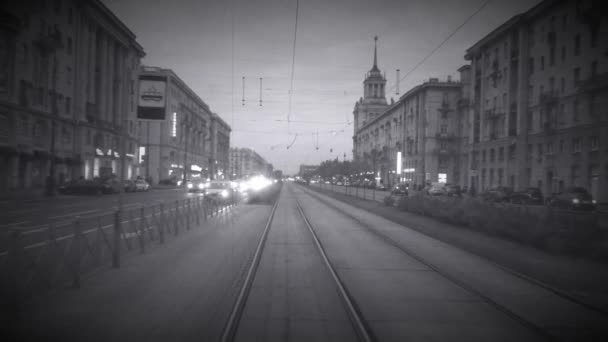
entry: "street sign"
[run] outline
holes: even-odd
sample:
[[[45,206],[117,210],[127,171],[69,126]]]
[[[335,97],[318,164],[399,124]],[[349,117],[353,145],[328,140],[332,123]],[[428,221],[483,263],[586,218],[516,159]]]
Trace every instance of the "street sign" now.
[[[140,75],[139,80],[138,102],[137,115],[138,119],[151,120],[165,120],[166,92],[166,76],[144,75]]]

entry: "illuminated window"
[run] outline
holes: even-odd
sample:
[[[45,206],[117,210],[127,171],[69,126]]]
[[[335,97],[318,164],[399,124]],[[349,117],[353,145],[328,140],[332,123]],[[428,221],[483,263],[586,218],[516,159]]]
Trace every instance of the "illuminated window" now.
[[[445,173],[439,173],[438,176],[438,182],[441,183],[447,183],[447,174]]]
[[[175,111],[172,116],[171,137],[176,137],[177,135],[177,114]]]

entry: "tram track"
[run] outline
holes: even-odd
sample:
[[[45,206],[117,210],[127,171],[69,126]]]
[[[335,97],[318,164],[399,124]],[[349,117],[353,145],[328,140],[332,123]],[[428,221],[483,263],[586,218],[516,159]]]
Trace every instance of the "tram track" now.
[[[332,281],[336,288],[340,300],[344,308],[356,335],[361,342],[372,342],[376,340],[357,305],[342,282],[327,255],[324,248],[306,214],[299,203],[296,197],[296,206],[302,220],[312,238],[315,248],[319,253],[324,265],[329,273]],[[279,203],[279,195],[274,204],[263,232],[260,237],[256,250],[252,258],[247,272],[222,333],[220,340],[222,342],[229,342],[235,340],[241,319],[245,310],[246,305],[260,262],[269,233],[272,227],[276,209]],[[292,193],[291,188],[288,192]]]
[[[495,300],[473,286],[445,271],[440,267],[434,264],[386,234],[381,232],[373,226],[336,205],[322,196],[312,191],[298,187],[305,194],[311,197],[362,227],[367,231],[385,243],[395,248],[404,254],[424,265],[445,279],[451,282],[466,291],[477,296],[487,303],[503,313],[527,327],[534,332],[541,338],[548,341],[561,341],[558,337],[552,334],[541,326]],[[482,259],[497,268],[532,285],[543,289],[552,293],[561,299],[568,302],[582,307],[598,315],[608,319],[608,313],[604,310],[595,306],[577,299],[561,290],[498,264],[493,261],[468,251],[464,250],[463,251],[474,257]]]

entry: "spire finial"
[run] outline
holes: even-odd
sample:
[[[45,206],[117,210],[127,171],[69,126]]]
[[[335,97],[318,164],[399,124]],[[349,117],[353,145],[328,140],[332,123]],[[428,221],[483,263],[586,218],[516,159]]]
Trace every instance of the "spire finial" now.
[[[374,38],[374,61],[373,68],[376,69],[377,67],[377,42],[378,38],[377,34]]]

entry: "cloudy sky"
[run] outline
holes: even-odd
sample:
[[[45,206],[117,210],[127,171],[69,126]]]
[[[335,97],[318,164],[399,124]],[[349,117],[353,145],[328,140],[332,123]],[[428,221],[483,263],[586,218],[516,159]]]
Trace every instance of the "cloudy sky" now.
[[[143,64],[173,69],[216,113],[232,126],[231,146],[251,147],[277,168],[290,173],[297,172],[299,164],[314,164],[332,158],[351,158],[353,128],[352,115],[354,104],[362,94],[363,75],[372,67],[374,35],[378,35],[378,65],[387,76],[387,99],[395,97],[396,69],[400,69],[402,77],[487,1],[479,0],[299,0],[299,6],[291,110],[289,104],[293,58],[296,0],[102,0],[134,32],[147,53]],[[463,56],[466,49],[507,19],[536,5],[539,0],[495,0],[490,2],[428,60],[400,83],[401,94],[430,77],[458,77],[456,70],[465,63]],[[263,78],[261,107],[259,78]]]

